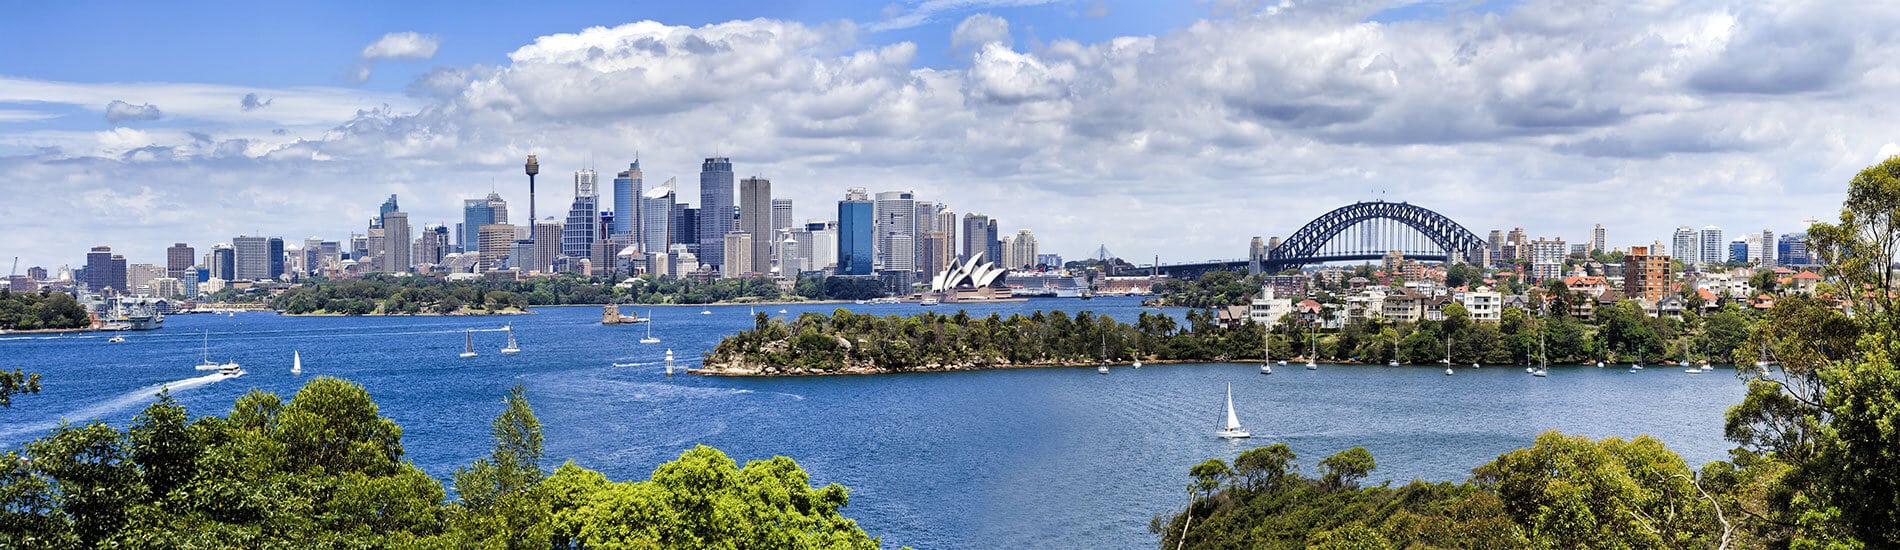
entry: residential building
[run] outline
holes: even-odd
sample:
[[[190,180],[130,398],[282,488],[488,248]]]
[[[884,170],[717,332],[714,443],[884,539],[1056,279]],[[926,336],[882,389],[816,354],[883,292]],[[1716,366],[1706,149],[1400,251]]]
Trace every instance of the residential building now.
[[[734,242],[731,234],[726,237],[726,254],[730,263],[738,266],[738,262],[730,262],[734,257],[745,255],[744,269],[722,269],[722,274],[730,278],[754,274],[764,274],[769,272],[772,264],[772,249],[777,240],[772,236],[777,233],[773,226],[772,195],[770,179],[749,176],[738,183],[740,216],[736,230],[746,233],[747,249],[730,249],[730,244]]]
[[[194,265],[195,257],[195,249],[182,242],[173,245],[167,249],[166,277],[183,278],[186,271]]]
[[[1797,232],[1779,236],[1776,247],[1776,259],[1779,266],[1800,266],[1813,265],[1814,263],[1808,252],[1807,244],[1808,238],[1806,232]]]
[[[1748,238],[1732,240],[1728,244],[1726,258],[1726,262],[1746,262],[1750,261]]]
[[[1602,251],[1607,251],[1606,244],[1606,229],[1600,224],[1596,224],[1592,230],[1589,253],[1594,253]]]
[[[1032,268],[1036,266],[1037,257],[1039,252],[1037,240],[1029,229],[1022,229],[1013,237],[1007,256],[1009,261],[1005,267],[1012,268]]]
[[[1293,300],[1289,297],[1282,297],[1276,294],[1272,286],[1263,286],[1260,297],[1250,300],[1249,319],[1255,323],[1262,325],[1268,329],[1275,327],[1284,317],[1295,312]]]
[[[643,174],[637,156],[627,170],[617,173],[613,181],[613,206],[616,214],[609,232],[609,236],[632,236],[643,241],[645,236],[644,226],[649,219],[644,213]]]
[[[874,271],[874,248],[875,228],[874,205],[869,199],[864,188],[851,188],[847,191],[846,198],[838,203],[837,269],[839,275],[872,275]]]
[[[1671,247],[1668,252],[1681,259],[1687,264],[1692,264],[1696,262],[1699,256],[1698,238],[1694,229],[1687,226],[1680,226],[1674,232]],[[1664,252],[1657,251],[1655,255],[1664,255]]]
[[[699,250],[696,256],[699,264],[722,270],[726,262],[725,235],[734,229],[734,175],[731,160],[725,157],[711,157],[704,160],[700,177],[700,208],[697,227]]]
[[[1532,277],[1539,281],[1555,280],[1562,277],[1562,270],[1567,252],[1564,241],[1557,239],[1540,238],[1530,243]]]
[[[1500,293],[1482,287],[1477,290],[1471,290],[1464,293],[1462,302],[1468,313],[1469,317],[1472,321],[1497,322],[1501,320],[1502,302]]]
[[[1624,285],[1623,294],[1630,298],[1656,302],[1668,296],[1668,279],[1670,268],[1670,256],[1651,254],[1648,247],[1637,246],[1632,248],[1625,254],[1623,271]]]
[[[1759,236],[1759,253],[1757,264],[1763,267],[1771,269],[1777,265],[1776,242],[1774,233],[1768,229],[1763,229]]]
[[[1423,319],[1426,296],[1407,290],[1403,290],[1386,295],[1381,306],[1381,316],[1386,319],[1400,321],[1418,321]]]
[[[1712,265],[1724,263],[1727,254],[1726,241],[1723,237],[1723,230],[1717,226],[1711,225],[1703,228],[1700,233],[1701,243],[1699,263]]]

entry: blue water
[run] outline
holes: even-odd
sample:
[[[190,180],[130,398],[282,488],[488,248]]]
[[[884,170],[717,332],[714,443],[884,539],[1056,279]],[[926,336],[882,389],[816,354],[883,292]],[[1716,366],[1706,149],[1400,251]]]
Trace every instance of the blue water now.
[[[509,387],[522,382],[544,427],[550,467],[566,457],[615,479],[643,478],[693,444],[714,445],[740,461],[783,455],[796,459],[819,482],[851,487],[849,514],[890,548],[1153,547],[1147,520],[1185,505],[1186,469],[1210,456],[1230,459],[1246,448],[1282,441],[1293,447],[1306,474],[1318,459],[1353,445],[1366,446],[1379,461],[1373,479],[1464,480],[1473,468],[1549,429],[1595,436],[1656,435],[1695,465],[1726,457],[1721,412],[1744,392],[1730,369],[1694,376],[1660,366],[1632,375],[1622,368],[1554,367],[1548,378],[1531,378],[1519,367],[1459,368],[1452,377],[1434,368],[1326,365],[1314,372],[1293,365],[1263,377],[1255,364],[1121,366],[1105,377],[1088,368],[771,379],[664,376],[660,360],[669,347],[686,367],[721,337],[752,325],[749,307],[652,307],[658,345],[639,345],[645,325],[600,326],[598,307],[536,308],[536,314],[504,317],[293,318],[264,313],[172,316],[161,331],[129,334],[126,343],[108,344],[104,335],[0,336],[0,367],[42,372],[44,390],[0,411],[0,448],[10,449],[43,434],[61,418],[105,420],[123,426],[162,384],[173,383],[175,397],[195,414],[224,414],[235,398],[254,388],[289,396],[312,375],[335,375],[367,386],[384,414],[401,424],[409,459],[439,478],[489,452],[489,424]],[[1130,322],[1141,309],[1134,299],[1105,298],[970,306],[972,314],[1091,309]],[[209,381],[191,367],[200,361],[203,330],[210,330],[212,359],[236,359],[250,374],[233,380]],[[1211,436],[1230,382],[1240,417],[1257,436],[1230,443]],[[459,359],[465,329],[495,329],[512,322],[523,353],[512,357],[496,353],[506,339],[501,332],[475,332],[478,358]],[[848,305],[858,312],[911,314],[915,305]],[[304,377],[289,374],[292,349],[303,352]],[[841,305],[783,306],[792,315]]]

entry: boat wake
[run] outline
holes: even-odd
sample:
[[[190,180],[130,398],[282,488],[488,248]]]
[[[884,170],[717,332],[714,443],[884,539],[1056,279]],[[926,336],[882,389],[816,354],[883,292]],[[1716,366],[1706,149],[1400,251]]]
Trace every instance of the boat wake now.
[[[159,392],[168,389],[175,392],[211,384],[231,377],[223,374],[216,373],[207,375],[153,385],[129,392],[101,403],[62,415],[61,419],[76,422],[85,422],[118,411],[152,402]],[[8,428],[0,429],[0,436],[10,437],[22,433],[49,430],[58,425],[58,420]]]

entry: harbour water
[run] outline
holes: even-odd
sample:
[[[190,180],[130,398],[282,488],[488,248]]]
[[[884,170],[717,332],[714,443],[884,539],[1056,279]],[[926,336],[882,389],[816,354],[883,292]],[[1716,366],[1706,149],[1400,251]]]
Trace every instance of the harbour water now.
[[[1744,393],[1731,368],[1694,376],[1659,366],[1632,375],[1622,368],[1552,367],[1549,378],[1528,377],[1521,367],[1460,368],[1446,377],[1441,367],[1324,365],[1314,372],[1293,365],[1263,377],[1255,364],[1117,366],[1105,377],[1089,367],[869,376],[755,379],[664,376],[662,358],[669,348],[689,367],[719,338],[752,325],[751,311],[796,314],[844,307],[866,313],[913,314],[917,304],[891,305],[651,307],[658,344],[642,345],[645,325],[601,326],[599,307],[537,308],[534,315],[495,317],[283,317],[267,313],[172,316],[161,331],[128,334],[126,343],[106,344],[109,334],[0,336],[0,368],[41,372],[44,390],[0,411],[0,448],[15,449],[65,419],[126,424],[163,384],[194,414],[224,414],[235,398],[254,388],[289,396],[309,377],[330,374],[360,383],[402,428],[407,458],[440,479],[486,453],[491,445],[488,427],[509,387],[523,383],[544,427],[549,468],[567,459],[617,479],[646,478],[654,467],[696,444],[713,445],[740,461],[783,455],[796,459],[818,483],[841,483],[852,489],[847,513],[889,548],[1152,548],[1148,518],[1184,506],[1187,468],[1209,457],[1231,458],[1247,448],[1286,441],[1299,456],[1300,470],[1311,475],[1318,458],[1358,444],[1372,451],[1379,463],[1372,480],[1464,480],[1472,469],[1550,429],[1598,437],[1654,434],[1694,465],[1724,458],[1731,445],[1721,439],[1722,411]],[[1096,311],[1130,323],[1141,309],[1135,298],[1102,298],[965,306],[974,315],[1054,309]],[[1213,437],[1228,383],[1252,439],[1229,442]],[[202,353],[203,331],[210,331],[210,359],[240,362],[249,375],[221,381],[192,370]],[[510,322],[523,352],[500,355]],[[460,359],[466,329],[475,331],[476,358]],[[304,374],[290,375],[292,351],[301,351]]]

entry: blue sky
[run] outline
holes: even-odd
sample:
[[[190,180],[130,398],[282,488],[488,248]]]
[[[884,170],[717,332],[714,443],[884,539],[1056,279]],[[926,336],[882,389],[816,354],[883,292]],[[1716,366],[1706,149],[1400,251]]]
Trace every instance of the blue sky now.
[[[650,186],[676,176],[683,196],[696,201],[697,161],[716,152],[732,157],[741,173],[771,177],[802,218],[822,216],[847,186],[906,191],[1035,231],[1045,250],[1079,257],[1103,244],[1123,254],[1173,261],[1241,256],[1250,236],[1286,235],[1317,214],[1352,201],[1382,196],[1431,206],[1479,232],[1523,226],[1531,235],[1578,239],[1603,222],[1615,246],[1647,245],[1681,225],[1785,232],[1837,210],[1847,177],[1900,148],[1883,122],[1900,116],[1885,92],[1900,84],[1895,10],[1820,2],[1659,2],[1625,6],[1548,1],[1436,2],[905,0],[894,2],[575,2],[529,8],[495,3],[31,3],[11,6],[0,26],[0,169],[10,174],[0,230],[21,237],[0,251],[31,265],[75,264],[89,246],[108,243],[137,261],[156,261],[174,240],[205,247],[244,232],[346,239],[393,192],[418,224],[454,221],[460,199],[495,190],[520,203],[519,158],[537,152],[544,163],[543,211],[565,206],[567,174],[591,164],[606,174],[639,154]],[[1527,213],[1524,204],[1565,205]]]

